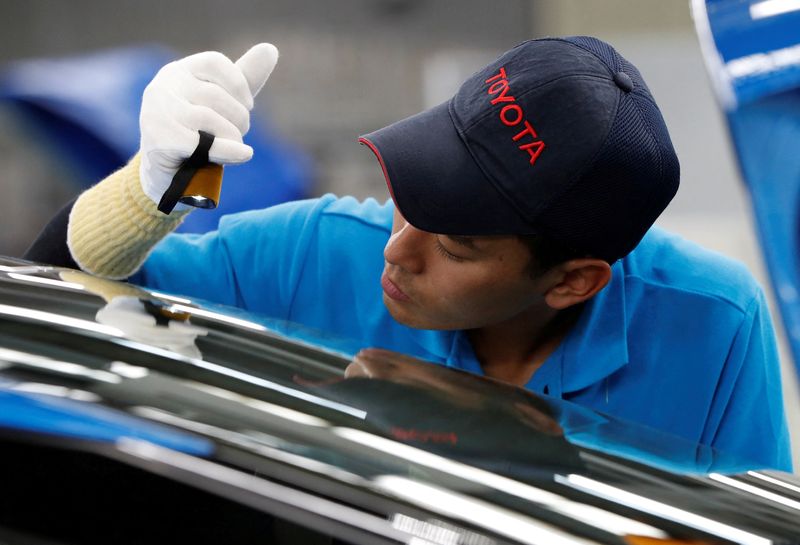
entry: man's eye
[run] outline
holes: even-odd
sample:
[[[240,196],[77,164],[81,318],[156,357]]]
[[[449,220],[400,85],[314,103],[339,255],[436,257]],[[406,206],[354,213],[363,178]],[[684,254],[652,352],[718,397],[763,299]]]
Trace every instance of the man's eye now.
[[[464,258],[451,253],[444,247],[438,239],[436,239],[435,247],[437,252],[441,255],[448,259],[453,261],[460,262],[464,261]]]

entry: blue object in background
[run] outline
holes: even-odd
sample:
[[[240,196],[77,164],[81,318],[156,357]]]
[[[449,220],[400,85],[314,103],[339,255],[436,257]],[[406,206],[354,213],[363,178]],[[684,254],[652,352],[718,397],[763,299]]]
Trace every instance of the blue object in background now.
[[[796,367],[800,374],[800,7],[796,2],[781,0],[693,0],[693,15],[708,69],[718,98],[724,110],[743,178],[750,193],[762,250],[779,306]]]
[[[0,77],[0,103],[11,107],[44,145],[43,152],[54,153],[76,173],[81,188],[89,187],[126,163],[139,147],[138,117],[143,90],[161,67],[177,56],[169,50],[158,46],[140,46],[60,59],[41,59],[17,62],[5,67]],[[216,210],[191,213],[178,230],[185,232],[204,232],[215,229],[221,215],[307,197],[312,181],[312,162],[306,154],[285,142],[262,123],[255,113],[245,142],[254,148],[254,159],[243,165],[226,167],[220,206]]]
[[[800,11],[794,0],[698,0],[694,0],[693,9],[699,36],[708,67],[724,109],[728,112],[776,93],[800,88]]]

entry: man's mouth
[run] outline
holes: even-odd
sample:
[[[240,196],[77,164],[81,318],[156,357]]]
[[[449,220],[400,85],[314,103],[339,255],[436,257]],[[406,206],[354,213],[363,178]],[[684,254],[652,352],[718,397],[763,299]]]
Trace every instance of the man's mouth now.
[[[399,301],[410,301],[410,299],[395,283],[390,280],[386,271],[384,271],[381,277],[381,285],[383,290],[386,295],[392,299]]]

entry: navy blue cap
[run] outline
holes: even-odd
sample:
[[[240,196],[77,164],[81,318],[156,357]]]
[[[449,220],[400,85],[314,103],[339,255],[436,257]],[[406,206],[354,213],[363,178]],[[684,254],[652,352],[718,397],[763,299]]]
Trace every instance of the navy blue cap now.
[[[541,234],[582,252],[613,261],[631,252],[674,196],[679,184],[679,164],[661,113],[638,70],[607,44],[590,36],[531,40],[518,45],[469,78],[450,101],[361,137],[360,141],[370,147],[381,163],[392,198],[406,220],[419,229],[443,235]]]

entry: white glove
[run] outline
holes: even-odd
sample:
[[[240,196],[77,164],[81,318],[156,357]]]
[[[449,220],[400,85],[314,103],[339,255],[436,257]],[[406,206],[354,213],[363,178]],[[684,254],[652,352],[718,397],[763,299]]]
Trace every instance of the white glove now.
[[[96,322],[118,328],[129,338],[133,340],[169,350],[189,357],[201,359],[202,354],[195,344],[195,339],[199,336],[204,336],[208,334],[208,330],[191,324],[188,320],[182,321],[170,319],[166,325],[158,325],[155,317],[146,311],[142,302],[136,296],[116,296],[96,313]]]
[[[277,62],[279,50],[271,44],[261,43],[251,48],[235,63],[219,52],[203,52],[169,63],[160,70],[144,91],[140,116],[141,141],[140,146],[141,157],[140,178],[143,191],[154,203],[158,204],[182,162],[192,154],[198,144],[200,130],[213,134],[215,139],[209,151],[209,161],[220,164],[234,164],[246,162],[252,157],[253,150],[241,140],[250,127],[250,115],[256,95],[262,88]]]

